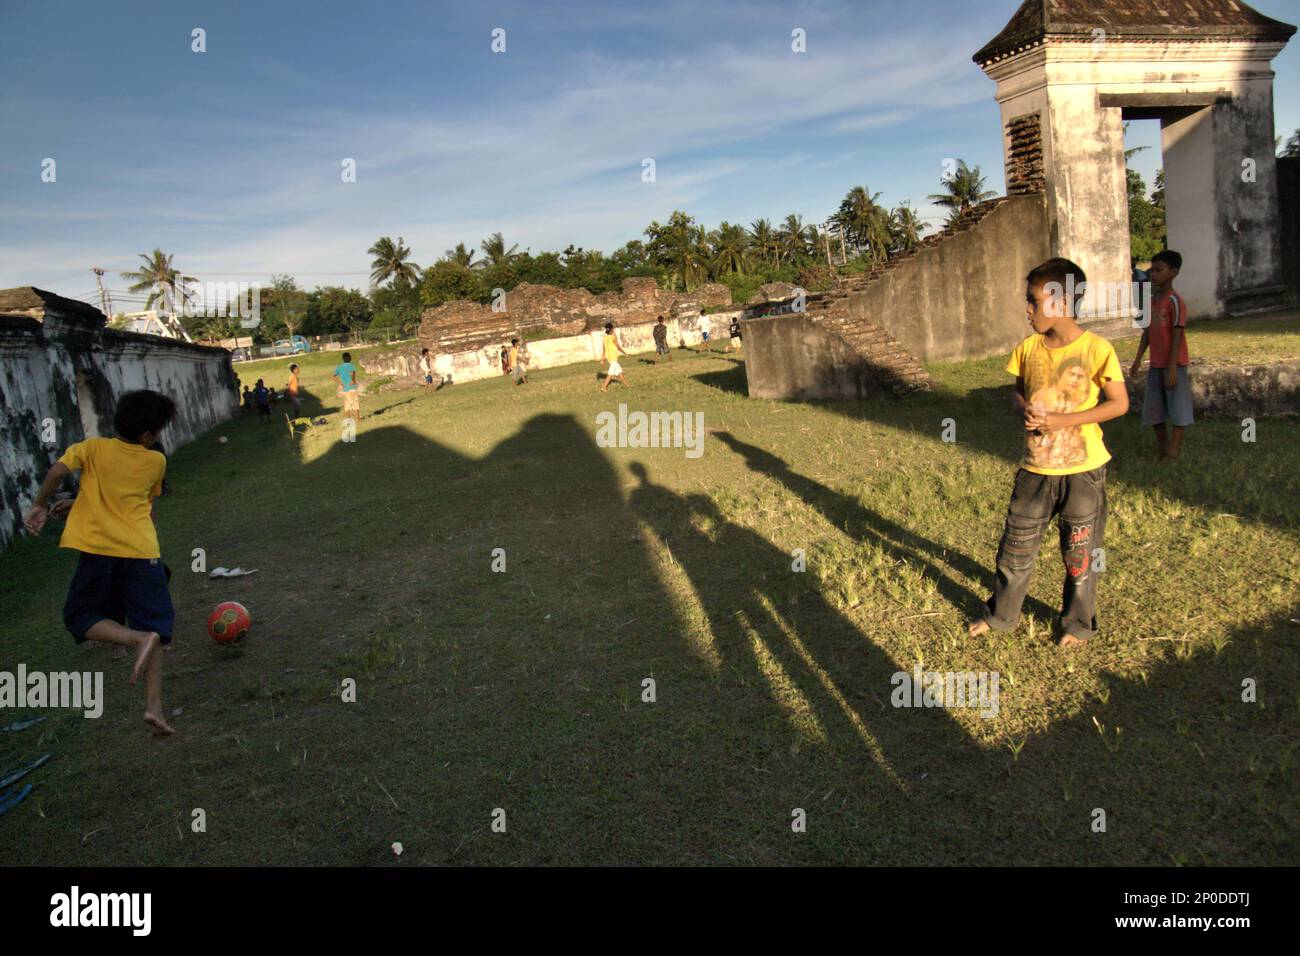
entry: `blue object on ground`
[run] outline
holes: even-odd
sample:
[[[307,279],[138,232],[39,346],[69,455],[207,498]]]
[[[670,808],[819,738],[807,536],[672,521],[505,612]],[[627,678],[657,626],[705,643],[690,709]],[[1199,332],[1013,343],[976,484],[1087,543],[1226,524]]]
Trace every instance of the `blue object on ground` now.
[[[21,731],[35,724],[45,720],[45,716],[30,718],[23,720],[16,721],[2,728],[5,731]]]
[[[0,780],[0,791],[16,782],[29,773],[41,766],[50,759],[51,755],[49,752],[42,756],[27,766],[14,771],[10,773]]]
[[[10,810],[28,796],[32,789],[32,784],[27,784],[21,790],[4,793],[0,793],[0,815],[2,815]]]

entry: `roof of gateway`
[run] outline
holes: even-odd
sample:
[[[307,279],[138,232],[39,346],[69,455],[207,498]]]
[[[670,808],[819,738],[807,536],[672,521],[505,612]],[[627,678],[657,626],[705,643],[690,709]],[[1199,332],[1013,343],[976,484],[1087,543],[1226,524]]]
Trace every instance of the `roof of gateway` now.
[[[1295,33],[1296,27],[1265,16],[1239,0],[1025,0],[1001,32],[973,56],[974,61],[981,65],[1037,43],[1046,37],[1091,38],[1095,29],[1105,30],[1107,38],[1137,40],[1177,38],[1192,39],[1238,39],[1287,40]]]

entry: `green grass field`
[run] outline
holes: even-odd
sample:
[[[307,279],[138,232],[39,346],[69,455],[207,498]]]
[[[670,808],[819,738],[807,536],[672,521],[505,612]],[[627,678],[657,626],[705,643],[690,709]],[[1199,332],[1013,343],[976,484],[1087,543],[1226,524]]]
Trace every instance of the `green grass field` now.
[[[1291,864],[1300,852],[1297,513],[1300,425],[1261,418],[1253,445],[1233,420],[1198,421],[1177,467],[1157,466],[1152,437],[1133,415],[1107,425],[1110,509],[1098,638],[1070,653],[1051,641],[1061,574],[1054,533],[1048,534],[1020,631],[968,640],[962,623],[986,593],[1020,444],[1001,359],[933,367],[937,391],[903,400],[803,405],[748,400],[740,356],[678,352],[672,365],[625,364],[633,389],[598,393],[596,364],[535,372],[522,388],[503,378],[442,389],[366,393],[355,443],[340,442],[338,404],[327,382],[336,352],[301,361],[328,424],[291,440],[278,404],[272,426],[242,417],[176,451],[156,517],[180,618],[166,662],[165,702],[179,735],[157,742],[145,732],[127,660],[102,647],[74,647],[59,614],[74,559],[49,532],[2,555],[0,669],[104,669],[107,711],[98,721],[63,712],[22,733],[0,734],[0,771],[50,750],[30,799],[0,819],[0,864],[512,864],[609,863],[1118,864]],[[677,449],[598,448],[596,414],[624,402],[632,409],[703,412],[708,437],[698,460]],[[891,707],[893,673],[925,669],[999,672],[1000,713]],[[225,598],[245,602],[255,619],[252,637],[236,649],[219,647],[204,631],[208,610]],[[1210,352],[1212,335],[1294,342],[1295,316],[1261,329],[1224,322],[1190,339],[1194,355]],[[213,582],[189,569],[195,547],[215,565],[260,569],[246,579]],[[288,358],[238,366],[241,379],[283,386]],[[940,440],[943,419],[956,419],[957,442]],[[344,679],[357,681],[357,702],[340,700]],[[806,833],[791,831],[794,809],[807,811]],[[207,832],[191,832],[194,809],[206,811]],[[491,831],[494,809],[505,810],[506,833]],[[807,572],[791,572],[794,551],[804,549]],[[496,548],[506,551],[505,573],[490,570]],[[1244,680],[1256,682],[1257,702],[1242,702]],[[1105,810],[1106,833],[1093,832],[1095,809]],[[645,679],[654,678],[656,701],[642,701]]]

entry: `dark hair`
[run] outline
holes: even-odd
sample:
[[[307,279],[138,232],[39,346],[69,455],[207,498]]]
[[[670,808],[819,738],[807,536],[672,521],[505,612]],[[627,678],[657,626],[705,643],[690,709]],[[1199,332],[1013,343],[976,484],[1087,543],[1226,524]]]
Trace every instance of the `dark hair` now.
[[[1163,262],[1175,270],[1181,270],[1183,262],[1183,258],[1180,253],[1172,250],[1165,249],[1155,254],[1152,258],[1152,263],[1159,262]]]
[[[346,363],[350,363],[351,357],[349,352],[344,352],[342,356],[342,361]]]
[[[296,369],[299,367],[297,363],[292,363],[289,367],[290,371],[292,371]]]
[[[137,390],[125,394],[118,400],[114,415],[114,428],[119,437],[132,442],[138,441],[145,432],[159,433],[175,416],[178,409],[172,399],[160,393],[150,390]]]
[[[611,333],[613,329],[613,323],[608,321],[605,325],[605,333]]]
[[[520,340],[516,337],[512,337],[511,341],[511,345],[515,345]]]
[[[656,320],[660,322],[664,321],[664,315],[659,315]]]
[[[430,350],[427,348],[422,348],[421,351],[421,355],[427,354]]]
[[[1063,294],[1068,288],[1073,294],[1071,316],[1077,317],[1079,304],[1085,291],[1086,277],[1084,270],[1071,260],[1060,257],[1056,257],[1045,261],[1030,271],[1026,278],[1027,285],[1031,287],[1055,283],[1060,286]]]

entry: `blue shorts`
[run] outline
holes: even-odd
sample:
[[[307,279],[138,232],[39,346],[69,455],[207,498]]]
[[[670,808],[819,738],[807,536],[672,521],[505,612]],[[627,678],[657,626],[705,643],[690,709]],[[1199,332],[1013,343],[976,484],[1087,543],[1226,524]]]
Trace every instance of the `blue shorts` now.
[[[432,384],[433,380],[433,374],[425,374],[425,384]]]
[[[102,620],[111,620],[136,630],[158,632],[164,645],[170,642],[176,620],[168,586],[170,572],[160,559],[122,558],[81,552],[68,592],[63,613],[66,627],[78,643],[83,642],[89,629]]]
[[[1179,366],[1177,370],[1177,381],[1174,390],[1166,389],[1164,384],[1165,368],[1149,368],[1142,414],[1143,425],[1153,426],[1167,421],[1176,427],[1186,427],[1194,422],[1192,395],[1187,367]]]

